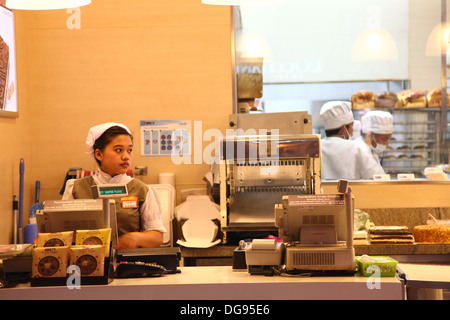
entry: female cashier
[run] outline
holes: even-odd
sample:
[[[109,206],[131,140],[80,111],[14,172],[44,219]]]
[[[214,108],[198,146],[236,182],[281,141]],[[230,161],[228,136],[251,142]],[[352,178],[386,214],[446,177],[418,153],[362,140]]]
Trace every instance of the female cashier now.
[[[166,232],[161,220],[161,204],[155,191],[139,180],[129,177],[126,173],[131,164],[133,157],[133,138],[128,128],[122,124],[114,123],[107,123],[91,127],[86,140],[86,144],[100,169],[93,175],[78,179],[67,180],[66,188],[62,200],[77,199],[93,199],[91,185],[110,184],[126,184],[128,189],[128,196],[125,203],[120,199],[116,199],[116,208],[119,242],[117,249],[144,247],[159,247],[163,241],[163,233]]]

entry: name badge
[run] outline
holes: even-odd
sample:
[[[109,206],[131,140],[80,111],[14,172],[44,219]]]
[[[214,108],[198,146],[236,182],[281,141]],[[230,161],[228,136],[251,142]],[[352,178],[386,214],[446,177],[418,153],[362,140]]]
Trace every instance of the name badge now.
[[[136,196],[130,196],[128,197],[122,197],[121,200],[122,204],[122,208],[126,209],[133,208],[138,208],[138,202],[139,198]]]

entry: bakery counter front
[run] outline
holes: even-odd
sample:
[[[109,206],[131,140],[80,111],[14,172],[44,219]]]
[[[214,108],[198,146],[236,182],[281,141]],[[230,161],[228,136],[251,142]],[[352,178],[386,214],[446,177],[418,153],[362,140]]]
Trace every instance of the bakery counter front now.
[[[29,299],[115,299],[186,300],[258,300],[342,299],[356,300],[381,299],[386,300],[407,298],[407,289],[418,290],[429,287],[433,290],[450,289],[450,282],[446,275],[450,274],[450,240],[443,243],[425,243],[411,242],[407,244],[399,244],[394,241],[386,244],[374,244],[369,241],[364,244],[354,243],[355,255],[388,256],[398,260],[397,275],[388,277],[364,277],[359,275],[323,276],[276,275],[270,276],[250,274],[244,270],[240,272],[232,269],[231,264],[216,266],[189,266],[182,261],[191,258],[200,259],[219,258],[232,262],[236,246],[231,244],[221,244],[205,249],[181,247],[181,262],[178,273],[142,278],[117,278],[107,284],[73,286],[65,284],[57,286],[33,286],[28,283],[22,283],[13,288],[0,288],[0,300]],[[420,181],[350,181],[355,201],[355,208],[368,213],[372,222],[378,226],[399,226],[411,229],[419,225],[426,225],[431,215],[438,221],[450,220],[450,182]],[[337,187],[337,182],[330,181],[321,183],[325,193],[334,193]],[[434,279],[427,279],[427,275],[432,275]]]
[[[405,298],[405,293],[403,281],[396,277],[381,277],[374,279],[369,277],[353,276],[317,277],[251,275],[247,272],[234,272],[230,266],[217,266],[215,267],[181,267],[179,273],[162,275],[158,277],[115,279],[107,285],[92,285],[82,286],[78,288],[65,286],[51,287],[31,287],[28,283],[20,284],[14,288],[0,289],[0,300],[30,299],[49,300],[95,300],[99,299],[142,300],[283,300],[325,300],[329,299],[338,300],[400,300]]]
[[[440,222],[450,222],[450,181],[433,181],[421,179],[411,181],[373,181],[365,180],[349,181],[353,196],[356,211],[364,213],[375,226],[403,227],[413,233],[416,226],[425,226],[434,219]],[[450,239],[431,239],[438,242],[428,242],[416,241],[410,237],[408,242],[400,242],[395,239],[388,239],[383,243],[373,244],[367,236],[363,242],[355,238],[354,246],[356,255],[376,255],[401,256],[400,261],[443,261],[450,265]],[[209,262],[206,260],[213,259],[219,263],[226,263],[230,265],[234,250],[238,245],[229,243],[204,249],[200,248],[191,248],[181,247],[182,255],[186,265],[197,265]],[[324,193],[334,193],[337,189],[337,181],[322,181],[321,185]]]
[[[409,209],[420,208],[441,208],[450,209],[450,180],[436,181],[424,179],[416,179],[412,180],[393,180],[385,181],[363,180],[350,180],[349,185],[352,189],[352,193],[355,198],[355,209],[398,209],[405,208]],[[338,181],[321,181],[321,187],[325,193],[334,193],[337,189]],[[445,211],[444,214],[450,218],[450,211]]]
[[[371,245],[376,244],[390,245],[411,244],[416,244],[421,246],[411,247],[405,250],[410,254],[412,250],[416,254],[448,253],[447,247],[450,242],[450,181],[435,181],[420,179],[409,181],[401,181],[397,180],[385,181],[349,181],[354,198],[355,216],[355,227],[360,230],[364,225],[367,230],[367,220],[370,220],[370,226],[377,228],[384,227],[384,232],[397,230],[399,234],[404,233],[404,237],[390,238],[379,234],[375,237],[368,239]],[[337,188],[337,181],[322,182],[323,192],[328,193]],[[358,240],[354,244],[360,244]],[[430,243],[434,246],[426,246]],[[409,238],[405,235],[409,233]]]

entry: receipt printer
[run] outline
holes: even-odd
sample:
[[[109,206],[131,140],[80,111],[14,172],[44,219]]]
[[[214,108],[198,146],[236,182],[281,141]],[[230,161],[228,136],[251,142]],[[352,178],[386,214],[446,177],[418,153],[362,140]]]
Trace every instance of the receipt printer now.
[[[246,261],[248,268],[249,273],[254,275],[258,274],[263,275],[273,275],[273,269],[280,267],[283,261],[284,244],[273,239],[254,239],[248,246],[246,249]]]

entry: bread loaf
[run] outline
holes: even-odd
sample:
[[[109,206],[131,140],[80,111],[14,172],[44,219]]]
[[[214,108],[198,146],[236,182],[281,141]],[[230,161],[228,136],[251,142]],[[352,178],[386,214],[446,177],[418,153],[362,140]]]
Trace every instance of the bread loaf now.
[[[433,89],[427,92],[427,101],[428,107],[441,107],[442,105],[442,90],[439,88],[435,89]],[[447,93],[447,103],[449,103],[450,101],[450,96],[448,92]]]
[[[375,108],[398,108],[399,104],[398,96],[394,93],[389,91],[381,91],[383,92],[378,92],[375,96]]]
[[[400,107],[405,108],[425,108],[427,105],[427,99],[424,92],[419,90],[408,89],[410,90],[405,90],[400,92],[397,94],[399,101]]]
[[[374,108],[375,106],[375,96],[373,92],[369,90],[362,90],[357,92],[356,92],[352,95],[351,100],[353,109],[361,109]]]

